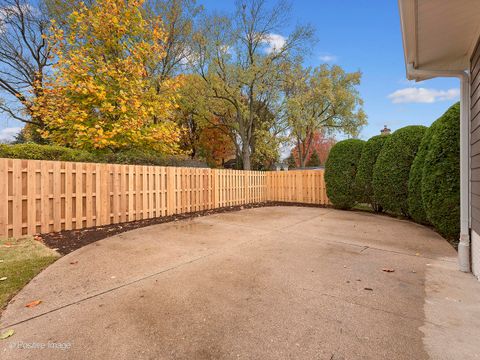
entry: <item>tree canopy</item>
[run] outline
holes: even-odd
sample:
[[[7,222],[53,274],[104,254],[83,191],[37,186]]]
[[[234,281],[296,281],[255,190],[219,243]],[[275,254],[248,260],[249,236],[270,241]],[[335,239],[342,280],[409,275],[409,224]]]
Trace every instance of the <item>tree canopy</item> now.
[[[53,22],[52,40],[54,52],[58,59],[53,74],[46,79],[42,96],[38,97],[35,107],[35,112],[41,115],[46,125],[41,132],[44,137],[58,144],[87,149],[119,148],[139,143],[149,144],[167,153],[175,151],[179,134],[176,124],[168,119],[176,106],[174,89],[179,85],[181,78],[165,79],[160,85],[163,91],[157,91],[157,87],[147,75],[146,68],[164,58],[166,54],[163,43],[166,37],[160,19],[144,17],[141,10],[142,1],[99,0],[89,8],[84,5],[70,14],[68,21],[69,29],[67,33]],[[162,121],[154,121],[154,117],[162,119]]]
[[[237,0],[233,11],[223,14],[206,12],[195,0],[39,0],[0,0],[0,19],[3,33],[0,42],[0,112],[27,124],[18,140],[48,143],[108,155],[131,147],[142,148],[162,154],[179,153],[202,159],[217,167],[234,160],[238,169],[267,169],[280,160],[285,147],[294,145],[293,156],[301,168],[309,162],[324,163],[337,131],[355,137],[367,120],[358,88],[361,78],[361,72],[346,72],[339,66],[321,65],[315,68],[305,67],[308,50],[315,41],[314,29],[306,23],[291,27],[290,3],[283,0],[273,3],[262,0]]]

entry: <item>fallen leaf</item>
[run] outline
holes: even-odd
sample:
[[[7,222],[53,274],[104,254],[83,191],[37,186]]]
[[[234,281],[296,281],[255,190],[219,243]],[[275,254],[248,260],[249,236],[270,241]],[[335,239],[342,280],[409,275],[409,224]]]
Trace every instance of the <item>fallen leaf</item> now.
[[[3,340],[8,338],[9,337],[13,336],[15,332],[13,329],[10,329],[4,332],[0,335],[0,340]]]
[[[35,307],[41,303],[42,303],[42,300],[36,300],[34,301],[33,301],[25,305],[25,307],[31,308]]]
[[[373,288],[367,287],[365,287],[364,290],[373,291]]]
[[[1,276],[0,281],[4,281],[7,280],[7,277],[2,277]]]
[[[396,271],[394,269],[390,268],[383,268],[382,271],[385,272],[389,272],[390,273]]]

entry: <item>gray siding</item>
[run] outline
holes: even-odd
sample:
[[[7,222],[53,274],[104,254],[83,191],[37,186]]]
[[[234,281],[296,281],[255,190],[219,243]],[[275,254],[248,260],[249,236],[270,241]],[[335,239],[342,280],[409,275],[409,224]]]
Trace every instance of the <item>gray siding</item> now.
[[[471,59],[471,87],[470,91],[471,97],[471,140],[470,144],[471,162],[471,203],[472,209],[471,213],[472,221],[472,229],[480,235],[480,47],[478,42]]]

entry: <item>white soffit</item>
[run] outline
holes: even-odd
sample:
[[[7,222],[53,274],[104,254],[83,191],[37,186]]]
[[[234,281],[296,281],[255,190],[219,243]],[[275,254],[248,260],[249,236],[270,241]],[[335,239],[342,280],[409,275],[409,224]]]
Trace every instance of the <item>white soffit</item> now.
[[[399,4],[406,65],[414,63],[414,68],[422,70],[455,71],[465,70],[469,68],[469,61],[480,34],[480,0],[399,0]]]

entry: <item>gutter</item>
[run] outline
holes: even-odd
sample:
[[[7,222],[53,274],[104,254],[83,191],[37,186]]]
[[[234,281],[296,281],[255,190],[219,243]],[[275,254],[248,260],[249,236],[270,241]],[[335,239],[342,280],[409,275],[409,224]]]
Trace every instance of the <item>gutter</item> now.
[[[429,79],[436,77],[455,77],[460,79],[461,83],[460,106],[460,237],[458,247],[458,262],[459,270],[463,272],[471,272],[470,255],[470,219],[469,215],[470,209],[469,173],[470,169],[469,143],[470,127],[470,77],[468,72],[464,71],[444,71],[420,69],[415,69],[413,63],[407,64],[407,79],[418,81]]]

